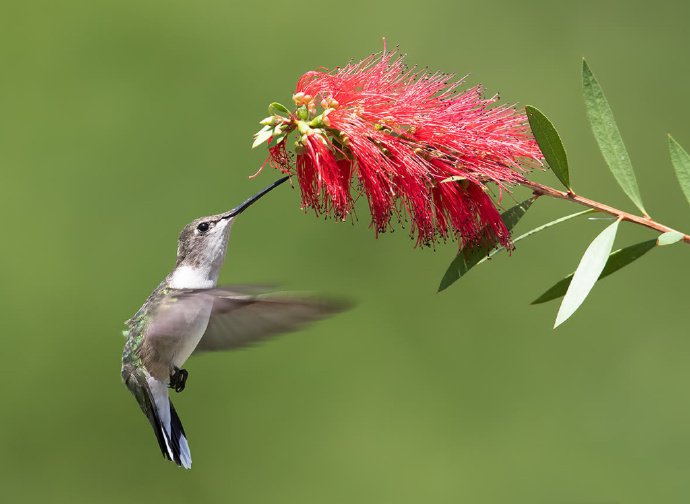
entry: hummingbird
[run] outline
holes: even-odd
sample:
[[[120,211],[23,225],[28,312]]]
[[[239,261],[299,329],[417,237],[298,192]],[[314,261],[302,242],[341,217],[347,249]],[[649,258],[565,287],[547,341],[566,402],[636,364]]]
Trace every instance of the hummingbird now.
[[[217,286],[218,276],[225,259],[230,230],[235,219],[252,204],[289,178],[285,177],[278,180],[230,211],[197,219],[185,226],[179,237],[176,264],[171,273],[162,281],[132,318],[126,321],[126,341],[122,357],[121,377],[151,424],[164,457],[187,469],[191,468],[191,456],[186,434],[168,393],[170,389],[180,392],[185,389],[189,373],[183,366],[191,355],[209,351],[230,350],[247,346],[278,333],[293,331],[312,321],[334,314],[345,307],[342,303],[301,296],[272,293],[259,286]]]

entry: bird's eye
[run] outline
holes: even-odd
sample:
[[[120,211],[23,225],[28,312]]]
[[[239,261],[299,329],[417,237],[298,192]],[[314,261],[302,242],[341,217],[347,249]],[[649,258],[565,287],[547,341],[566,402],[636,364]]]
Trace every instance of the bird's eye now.
[[[207,222],[202,222],[197,226],[197,230],[202,233],[206,232],[210,228],[210,224]]]

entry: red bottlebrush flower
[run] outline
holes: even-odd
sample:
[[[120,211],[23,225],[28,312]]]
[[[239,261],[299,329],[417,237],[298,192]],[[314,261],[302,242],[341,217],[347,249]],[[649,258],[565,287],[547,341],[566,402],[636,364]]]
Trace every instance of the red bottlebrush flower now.
[[[353,191],[367,197],[376,233],[388,230],[392,217],[409,217],[418,244],[431,244],[438,238],[459,237],[462,246],[472,246],[484,240],[510,246],[510,236],[493,201],[487,194],[486,183],[495,182],[501,191],[505,185],[524,181],[520,161],[531,160],[541,163],[542,155],[530,132],[526,117],[510,106],[492,106],[498,97],[483,98],[480,86],[459,93],[462,80],[453,81],[451,75],[422,73],[405,67],[402,57],[385,51],[331,72],[324,70],[307,72],[299,80],[293,97],[297,110],[292,113],[279,104],[272,104],[272,112],[279,112],[263,121],[264,129],[257,134],[256,145],[264,141],[277,142],[270,150],[269,163],[285,172],[296,174],[301,188],[303,206],[344,220],[354,207]],[[286,137],[295,129],[300,136],[295,143],[296,163],[292,163],[285,149]]]

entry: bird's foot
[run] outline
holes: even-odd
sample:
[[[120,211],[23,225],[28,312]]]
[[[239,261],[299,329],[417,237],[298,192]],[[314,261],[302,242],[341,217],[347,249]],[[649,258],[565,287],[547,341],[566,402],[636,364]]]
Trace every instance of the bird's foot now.
[[[177,393],[182,392],[185,388],[186,383],[188,376],[188,371],[184,369],[180,369],[175,367],[173,372],[170,376],[170,380],[169,387],[174,389]]]

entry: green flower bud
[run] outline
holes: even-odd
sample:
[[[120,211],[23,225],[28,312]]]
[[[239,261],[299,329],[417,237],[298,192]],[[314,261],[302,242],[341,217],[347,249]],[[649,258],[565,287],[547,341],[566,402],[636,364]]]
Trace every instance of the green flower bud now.
[[[306,106],[303,105],[298,108],[296,112],[297,116],[300,120],[304,121],[308,119],[309,114],[308,110]]]

